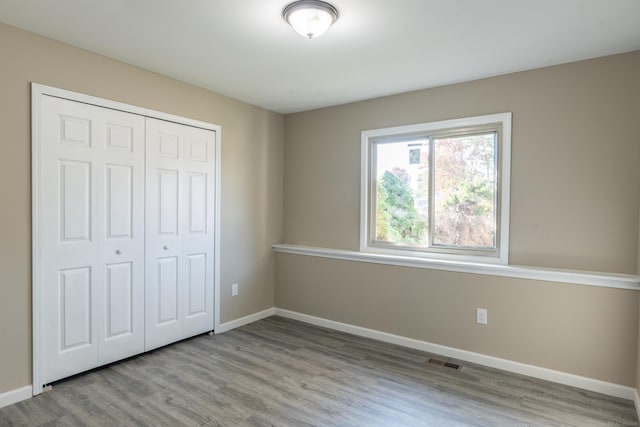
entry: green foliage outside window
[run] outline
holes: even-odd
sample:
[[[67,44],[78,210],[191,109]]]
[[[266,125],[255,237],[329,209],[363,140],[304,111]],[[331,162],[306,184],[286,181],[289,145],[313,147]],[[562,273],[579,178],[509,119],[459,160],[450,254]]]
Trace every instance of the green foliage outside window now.
[[[495,194],[495,133],[436,139],[433,145],[434,167],[432,232],[434,245],[458,247],[485,248],[495,248]],[[388,167],[377,180],[376,241],[415,244],[421,246],[428,245],[429,221],[428,195],[429,191],[429,166],[427,152],[424,148],[420,164],[410,164]],[[386,143],[384,155],[390,156],[394,148],[398,154],[407,151],[406,142],[395,145]]]
[[[377,226],[377,240],[407,243],[421,243],[424,238],[426,223],[420,216],[415,207],[414,198],[407,182],[403,182],[399,177],[386,170],[378,183]],[[405,172],[404,176],[408,177]]]

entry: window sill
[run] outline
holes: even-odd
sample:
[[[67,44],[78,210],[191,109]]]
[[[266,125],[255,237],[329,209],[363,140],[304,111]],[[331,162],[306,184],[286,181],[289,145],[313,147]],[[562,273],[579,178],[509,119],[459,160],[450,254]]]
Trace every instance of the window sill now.
[[[640,290],[640,276],[636,275],[593,272],[509,265],[501,265],[426,259],[420,258],[354,251],[285,244],[278,244],[271,246],[275,252],[291,254],[370,263],[467,273],[508,277],[573,284],[635,290]]]

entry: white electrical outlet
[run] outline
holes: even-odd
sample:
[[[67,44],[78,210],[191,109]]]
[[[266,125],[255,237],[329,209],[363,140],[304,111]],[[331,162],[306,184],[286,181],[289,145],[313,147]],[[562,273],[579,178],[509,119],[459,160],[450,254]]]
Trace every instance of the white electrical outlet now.
[[[239,291],[239,287],[238,283],[233,283],[231,286],[232,297],[233,296],[237,296]]]
[[[488,313],[487,309],[481,308],[477,308],[477,323],[480,324],[487,324],[488,322]]]

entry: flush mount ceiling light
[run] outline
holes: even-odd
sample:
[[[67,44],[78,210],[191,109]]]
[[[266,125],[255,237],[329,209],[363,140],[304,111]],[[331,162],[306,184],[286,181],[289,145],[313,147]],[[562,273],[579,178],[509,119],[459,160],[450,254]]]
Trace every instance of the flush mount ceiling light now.
[[[328,29],[338,18],[338,11],[334,6],[326,2],[318,0],[300,0],[287,5],[282,12],[283,17],[293,28],[297,32],[303,36],[310,39],[324,34]]]

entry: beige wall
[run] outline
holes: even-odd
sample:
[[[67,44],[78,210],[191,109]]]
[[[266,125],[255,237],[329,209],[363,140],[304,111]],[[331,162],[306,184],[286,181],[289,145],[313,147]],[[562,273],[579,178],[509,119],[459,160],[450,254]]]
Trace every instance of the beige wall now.
[[[640,150],[637,128],[638,113],[636,99],[639,95],[636,82],[640,75],[640,52],[537,70],[285,116],[285,242],[335,248],[359,249],[360,134],[362,130],[509,111],[513,113],[510,263],[515,264],[626,273],[635,273],[638,220],[638,194],[640,170],[637,166]]]
[[[637,390],[637,391],[640,395],[640,315],[639,313],[638,324],[638,331],[637,344],[638,342],[637,349],[637,355],[636,367],[635,386]],[[638,298],[639,308],[639,312],[640,310],[640,298]],[[640,407],[635,409],[640,413]]]
[[[638,299],[639,309],[638,326],[637,349],[637,356],[635,382],[635,386],[638,393],[640,394],[640,292],[637,297]],[[640,274],[640,231],[639,229],[638,242],[638,255],[637,274]],[[640,407],[636,407],[636,408],[640,416]],[[640,109],[640,97],[637,101]],[[637,85],[640,86],[640,81]]]
[[[274,306],[274,263],[271,244],[282,240],[282,175],[283,119],[281,115],[222,96],[100,56],[0,24],[0,138],[0,190],[3,206],[0,210],[0,274],[0,393],[31,384],[31,260],[30,122],[30,82],[40,83],[217,124],[222,126],[222,158],[221,319],[225,322]],[[234,282],[240,283],[240,296],[231,298],[229,285]]]
[[[353,262],[278,253],[276,259],[277,271],[276,305],[281,308],[429,342],[630,386],[635,385],[632,376],[635,371],[638,305],[635,290],[611,290],[603,288],[536,281]],[[476,307],[488,308],[488,325],[478,325],[475,321]]]
[[[359,244],[360,141],[361,130],[502,112],[513,112],[510,260],[511,264],[635,274],[638,254],[638,195],[640,191],[640,139],[637,133],[640,92],[640,51],[627,54],[525,72],[285,116],[284,238],[286,243],[358,250]],[[638,296],[632,291],[591,287],[335,261],[281,254],[277,258],[276,306],[335,320],[626,385],[634,385],[638,334]],[[488,307],[490,322],[485,328],[475,325],[475,307]]]

